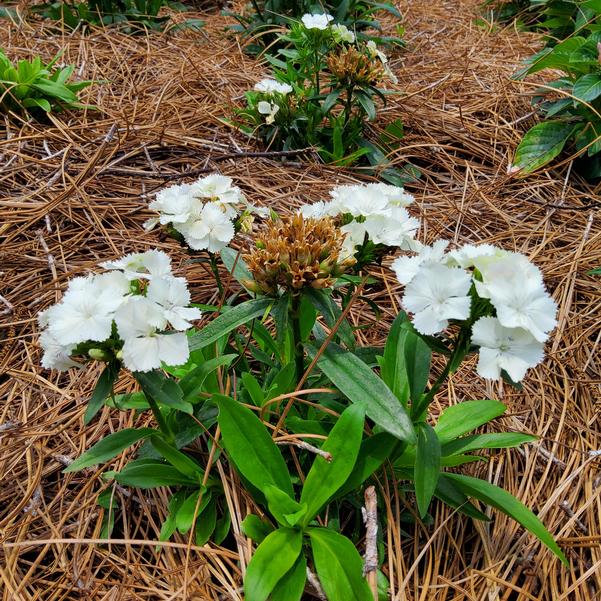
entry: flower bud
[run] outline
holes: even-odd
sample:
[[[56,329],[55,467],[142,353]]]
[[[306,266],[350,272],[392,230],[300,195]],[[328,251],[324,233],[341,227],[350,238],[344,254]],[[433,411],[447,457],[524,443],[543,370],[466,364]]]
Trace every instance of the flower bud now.
[[[88,356],[93,359],[99,361],[105,361],[103,362],[109,361],[110,357],[108,353],[104,349],[96,348],[92,348],[88,350]]]

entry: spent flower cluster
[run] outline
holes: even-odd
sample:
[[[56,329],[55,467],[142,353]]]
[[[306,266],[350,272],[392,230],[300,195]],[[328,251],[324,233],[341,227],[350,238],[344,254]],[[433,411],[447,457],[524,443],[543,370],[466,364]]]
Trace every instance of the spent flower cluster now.
[[[144,227],[149,230],[158,224],[169,225],[182,236],[189,247],[194,250],[207,250],[212,253],[220,252],[233,239],[238,227],[255,213],[265,216],[266,210],[251,206],[246,200],[241,190],[233,185],[232,178],[218,174],[211,174],[194,182],[170,186],[158,192],[154,201],[149,204],[150,209],[158,212],[159,216],[148,220]]]
[[[73,357],[90,358],[108,361],[120,360],[130,370],[143,372],[158,368],[164,363],[168,365],[181,365],[187,361],[190,352],[185,331],[192,326],[191,321],[201,317],[200,309],[189,307],[190,297],[186,279],[173,276],[169,256],[158,250],[151,250],[144,253],[129,254],[119,260],[102,263],[107,272],[72,279],[61,301],[41,313],[38,319],[43,331],[39,339],[44,352],[41,366],[51,369],[64,370],[81,365]]]
[[[432,335],[441,332],[452,322],[471,329],[471,344],[479,348],[478,373],[484,378],[499,379],[504,370],[515,383],[523,378],[527,369],[535,366],[542,361],[544,344],[556,323],[557,305],[546,290],[540,270],[521,253],[507,251],[488,244],[469,245],[447,252],[448,242],[441,240],[430,246],[423,246],[415,256],[401,256],[391,264],[399,281],[406,286],[402,302],[405,309],[413,314],[413,324],[421,334]]]

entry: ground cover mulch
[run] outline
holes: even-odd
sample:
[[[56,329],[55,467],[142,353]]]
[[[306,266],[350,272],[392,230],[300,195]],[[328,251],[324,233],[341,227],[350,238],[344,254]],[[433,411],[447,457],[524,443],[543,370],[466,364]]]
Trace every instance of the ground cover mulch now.
[[[312,154],[283,157],[266,153],[225,121],[246,90],[268,71],[263,64],[244,54],[238,39],[223,32],[228,21],[208,6],[203,31],[131,37],[108,29],[87,34],[51,31],[48,23],[0,24],[0,44],[12,58],[39,54],[48,59],[64,48],[63,62],[80,65],[79,76],[104,82],[85,91],[82,98],[101,110],[57,115],[47,124],[4,122],[0,150],[0,585],[3,600],[96,600],[241,599],[241,575],[251,555],[251,544],[241,535],[239,523],[254,506],[224,463],[217,466],[233,517],[233,536],[227,548],[195,546],[184,536],[158,548],[154,545],[166,510],[166,491],[115,491],[120,507],[111,544],[98,544],[104,511],[96,504],[97,492],[107,486],[99,469],[63,475],[63,466],[110,432],[151,422],[148,416],[106,409],[85,429],[81,418],[100,368],[57,374],[40,369],[35,314],[58,300],[68,278],[89,272],[101,260],[155,247],[170,251],[177,273],[190,279],[195,302],[215,302],[215,288],[204,264],[194,262],[174,241],[143,230],[147,203],[158,188],[217,170],[233,177],[251,201],[286,213],[302,203],[322,199],[335,184],[354,180],[371,181],[367,175],[318,164]],[[569,159],[547,171],[523,178],[506,175],[512,154],[523,132],[534,122],[529,97],[533,86],[510,81],[521,60],[540,47],[538,36],[474,21],[481,10],[475,0],[432,1],[401,2],[408,47],[391,58],[403,95],[393,96],[373,127],[373,136],[390,120],[401,118],[407,135],[392,158],[399,167],[409,161],[421,168],[422,178],[406,187],[417,197],[412,212],[423,220],[422,241],[443,237],[455,242],[489,242],[527,254],[542,270],[560,309],[558,326],[548,346],[546,363],[529,373],[520,392],[474,378],[473,364],[464,367],[435,399],[434,412],[465,399],[501,398],[510,408],[493,428],[537,434],[541,440],[522,449],[497,452],[489,462],[465,468],[511,491],[538,514],[568,555],[572,567],[568,570],[519,526],[494,510],[491,523],[475,523],[441,505],[432,506],[433,523],[409,527],[402,516],[412,510],[392,482],[380,482],[389,501],[378,510],[388,515],[384,569],[391,581],[392,599],[418,601],[601,600],[601,438],[600,279],[586,272],[601,265],[600,189],[577,178]],[[367,305],[358,304],[350,316],[356,323],[374,326],[360,331],[365,343],[381,342],[398,307],[401,289],[384,267],[385,286],[371,294],[384,308],[377,324]],[[131,390],[132,382],[125,374],[118,383],[118,391]]]

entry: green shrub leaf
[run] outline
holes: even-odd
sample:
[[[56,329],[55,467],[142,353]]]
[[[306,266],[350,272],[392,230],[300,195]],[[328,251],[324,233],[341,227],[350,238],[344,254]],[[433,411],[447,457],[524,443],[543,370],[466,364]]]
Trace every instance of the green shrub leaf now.
[[[464,434],[479,427],[504,413],[506,409],[505,405],[499,401],[491,400],[474,400],[472,401],[465,401],[447,408],[440,416],[434,429],[439,439],[441,444],[447,443]]]
[[[362,575],[363,562],[358,552],[350,540],[337,532],[323,528],[312,528],[307,530],[311,540],[311,544],[315,566],[319,580],[328,600],[333,601],[343,600],[364,601],[373,601],[373,596],[369,587]]]
[[[246,601],[266,601],[276,585],[294,565],[301,552],[302,544],[302,534],[300,530],[285,528],[280,528],[268,535],[256,550],[248,566],[244,583],[245,597]]]
[[[422,519],[427,513],[430,502],[437,485],[440,473],[440,462],[441,452],[440,443],[435,431],[429,424],[419,424],[416,451],[416,458],[414,470],[414,484],[418,509]]]
[[[537,516],[533,513],[520,501],[508,492],[497,486],[483,480],[459,474],[447,473],[446,477],[452,480],[463,493],[476,498],[496,508],[518,522],[539,539],[544,544],[567,566],[569,565],[567,559],[551,535]]]

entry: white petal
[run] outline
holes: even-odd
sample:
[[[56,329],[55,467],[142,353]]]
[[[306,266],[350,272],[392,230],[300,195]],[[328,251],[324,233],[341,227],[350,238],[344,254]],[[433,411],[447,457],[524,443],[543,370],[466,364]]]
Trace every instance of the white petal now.
[[[157,336],[130,338],[125,341],[122,349],[123,355],[123,362],[126,368],[132,371],[137,371],[144,372],[161,367],[161,361],[159,355],[159,341]]]
[[[189,357],[189,349],[187,336],[183,333],[176,333],[174,334],[166,334],[157,336],[159,346],[158,350],[161,361],[170,366],[175,366],[185,364]]]

